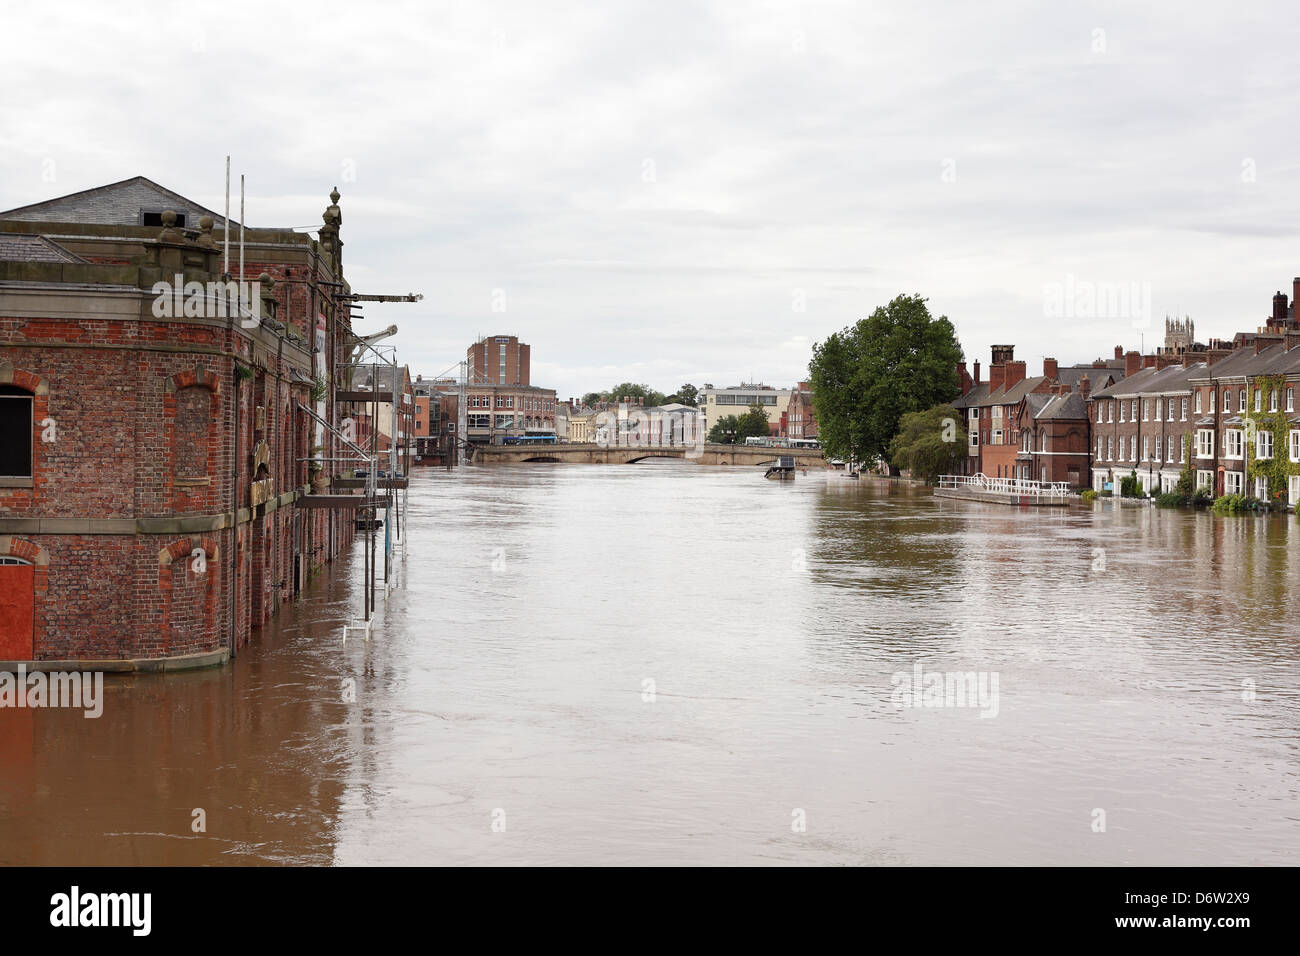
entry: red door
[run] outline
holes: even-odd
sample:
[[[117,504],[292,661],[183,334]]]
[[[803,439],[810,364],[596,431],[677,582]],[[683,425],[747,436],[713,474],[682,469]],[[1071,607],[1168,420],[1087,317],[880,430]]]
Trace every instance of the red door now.
[[[33,659],[34,581],[34,567],[29,564],[0,564],[0,661],[25,661]]]

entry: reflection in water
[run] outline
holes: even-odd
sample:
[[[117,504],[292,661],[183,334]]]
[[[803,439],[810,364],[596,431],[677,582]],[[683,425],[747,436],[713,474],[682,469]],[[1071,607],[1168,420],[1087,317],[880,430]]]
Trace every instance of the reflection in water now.
[[[229,668],[201,673],[108,680],[104,718],[85,721],[78,712],[0,710],[0,863],[956,863],[1228,864],[1293,862],[1299,845],[1297,632],[1287,599],[1300,583],[1300,530],[1290,521],[1111,507],[1029,510],[934,499],[923,488],[813,474],[780,484],[755,473],[674,463],[600,467],[531,465],[420,474],[412,481],[410,545],[370,642],[339,637],[356,604],[361,557],[325,576]],[[971,708],[897,708],[892,677],[924,671],[997,674],[1001,700],[994,720]],[[191,833],[192,809],[207,811],[207,833]],[[1105,810],[1106,832],[1093,832],[1095,810]]]

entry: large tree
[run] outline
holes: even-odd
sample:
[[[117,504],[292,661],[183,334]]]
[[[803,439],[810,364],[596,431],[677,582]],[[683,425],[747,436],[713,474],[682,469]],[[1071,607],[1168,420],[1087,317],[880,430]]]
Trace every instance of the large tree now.
[[[651,407],[663,405],[666,401],[664,394],[644,384],[625,382],[605,391],[588,393],[582,398],[585,404],[593,404],[598,401],[618,402],[627,398],[640,398],[644,407]]]
[[[904,414],[923,410],[952,400],[958,393],[957,365],[963,358],[952,324],[945,316],[933,317],[920,295],[901,295],[853,325],[814,345],[810,374],[819,441],[831,457],[851,457],[862,463],[886,456]]]
[[[688,383],[681,385],[675,394],[667,398],[667,403],[671,403],[675,402],[692,407],[696,407],[698,402],[698,391],[697,387]]]
[[[768,437],[770,433],[769,421],[762,405],[756,403],[750,405],[747,412],[737,419],[736,432],[736,442],[742,444],[750,437]]]
[[[737,442],[738,425],[736,416],[731,415],[719,418],[711,428],[706,438],[708,443],[733,444]]]
[[[889,446],[889,460],[895,467],[909,471],[913,477],[922,479],[933,485],[941,475],[955,473],[960,460],[967,454],[967,435],[961,425],[961,415],[952,406],[944,404],[923,411],[906,413],[901,418],[899,431]]]

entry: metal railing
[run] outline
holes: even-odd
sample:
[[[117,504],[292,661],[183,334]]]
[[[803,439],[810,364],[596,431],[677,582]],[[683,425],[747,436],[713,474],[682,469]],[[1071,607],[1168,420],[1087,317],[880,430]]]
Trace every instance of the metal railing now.
[[[972,476],[956,475],[948,475],[940,476],[938,487],[950,489],[967,489],[1009,494],[1057,498],[1067,498],[1071,493],[1068,482],[1048,482],[1017,478],[995,478],[980,473]]]

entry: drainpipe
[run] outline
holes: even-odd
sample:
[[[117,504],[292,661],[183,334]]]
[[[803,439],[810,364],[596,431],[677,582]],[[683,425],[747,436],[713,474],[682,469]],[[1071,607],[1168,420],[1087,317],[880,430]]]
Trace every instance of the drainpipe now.
[[[232,434],[232,478],[230,515],[232,520],[230,598],[230,632],[228,644],[230,658],[234,659],[237,653],[238,613],[237,591],[238,587],[238,464],[240,377],[238,371],[239,363],[236,349],[232,349],[232,378],[234,383],[232,391],[234,428]],[[232,344],[237,344],[232,325]]]

